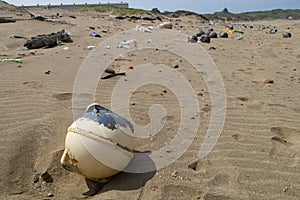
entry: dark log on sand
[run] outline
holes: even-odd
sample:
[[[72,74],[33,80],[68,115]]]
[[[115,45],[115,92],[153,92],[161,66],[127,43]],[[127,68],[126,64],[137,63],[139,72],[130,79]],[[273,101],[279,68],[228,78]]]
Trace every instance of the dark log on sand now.
[[[14,19],[6,18],[0,17],[0,23],[13,23],[17,21]]]
[[[29,49],[47,48],[49,48],[54,47],[58,45],[62,42],[69,43],[73,42],[69,35],[68,34],[65,30],[63,30],[56,33],[46,34],[40,35],[33,37],[29,40],[27,40],[25,44],[23,45]]]

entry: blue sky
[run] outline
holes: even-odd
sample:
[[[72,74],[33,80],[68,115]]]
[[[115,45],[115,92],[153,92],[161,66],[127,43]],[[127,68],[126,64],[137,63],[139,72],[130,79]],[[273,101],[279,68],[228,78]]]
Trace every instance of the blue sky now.
[[[280,8],[283,9],[300,9],[300,0],[236,0],[168,0],[170,1],[164,0],[123,0],[124,2],[128,2],[130,7],[139,8],[150,10],[155,7],[159,8],[159,10],[164,11],[184,10],[188,10],[200,13],[212,13],[216,11],[222,11],[225,7],[229,9],[229,11],[236,13],[237,12],[256,11],[276,9]],[[86,3],[106,3],[109,1],[93,0],[7,0],[7,2],[16,5],[34,5],[38,4],[42,5],[51,3],[52,4],[61,4]],[[121,2],[121,0],[110,0],[111,3],[117,2]]]

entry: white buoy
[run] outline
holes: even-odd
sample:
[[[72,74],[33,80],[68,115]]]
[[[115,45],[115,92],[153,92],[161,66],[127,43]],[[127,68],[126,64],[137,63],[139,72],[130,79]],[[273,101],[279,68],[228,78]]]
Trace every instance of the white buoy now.
[[[133,148],[133,128],[130,122],[113,112],[97,104],[91,104],[86,110],[84,114],[80,117],[68,128],[65,143],[65,150],[61,159],[61,163],[65,169],[82,175],[87,178],[94,180],[107,178],[112,176],[123,170],[129,163],[133,157],[133,153],[131,151]]]

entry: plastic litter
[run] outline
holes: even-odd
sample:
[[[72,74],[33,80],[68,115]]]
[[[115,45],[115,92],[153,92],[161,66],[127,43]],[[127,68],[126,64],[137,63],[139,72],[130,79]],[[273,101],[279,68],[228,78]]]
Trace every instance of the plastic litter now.
[[[96,37],[101,37],[101,35],[99,33],[93,32],[89,34],[91,35],[89,36]]]
[[[63,48],[65,51],[69,51],[71,49],[69,47],[65,47]]]
[[[95,46],[88,46],[87,49],[91,50],[97,47]]]
[[[136,27],[136,31],[141,32],[147,32],[151,33],[152,32],[150,28],[145,28],[147,27],[137,25]]]
[[[120,48],[129,49],[130,47],[126,45],[117,45],[117,48]]]
[[[20,59],[19,59],[5,58],[0,61],[2,62],[11,62],[22,63],[24,62]]]

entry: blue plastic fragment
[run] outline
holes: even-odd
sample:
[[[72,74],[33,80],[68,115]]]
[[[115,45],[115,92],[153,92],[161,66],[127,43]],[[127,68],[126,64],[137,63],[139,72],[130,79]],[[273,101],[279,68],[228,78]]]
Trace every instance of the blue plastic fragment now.
[[[93,32],[89,34],[91,35],[89,36],[97,37],[101,37],[101,35],[99,33]]]

